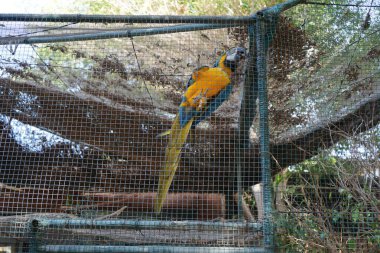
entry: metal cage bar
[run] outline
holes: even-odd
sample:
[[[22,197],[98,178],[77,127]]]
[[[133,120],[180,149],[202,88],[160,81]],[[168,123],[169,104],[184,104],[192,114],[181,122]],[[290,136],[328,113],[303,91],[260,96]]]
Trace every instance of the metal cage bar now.
[[[268,105],[267,84],[266,57],[268,48],[266,39],[268,31],[266,28],[267,24],[264,19],[264,15],[260,17],[256,23],[257,68],[258,92],[259,101],[260,129],[260,148],[261,168],[261,172],[263,188],[263,200],[264,218],[263,222],[264,246],[268,248],[268,252],[271,252],[271,247],[273,247],[273,227],[270,221],[272,209],[271,207],[272,203],[271,184],[270,162],[269,153],[269,137],[268,114]]]
[[[52,220],[42,219],[40,220],[32,220],[31,225],[34,229],[49,228],[60,228],[64,227],[77,228],[120,228],[143,229],[150,229],[165,228],[178,229],[185,228],[194,229],[211,228],[222,227],[228,229],[241,229],[245,228],[259,230],[261,229],[261,223],[243,222],[216,222],[194,221],[183,221],[141,220],[126,220],[122,219],[108,220],[75,219],[58,219]]]
[[[62,245],[48,245],[37,248],[39,251],[48,252],[77,253],[77,252],[88,253],[107,252],[114,253],[112,252],[123,253],[158,253],[162,252],[169,253],[175,253],[179,252],[190,253],[216,253],[220,252],[233,253],[267,253],[266,249],[261,247],[253,248],[214,247],[196,247],[168,246],[160,245],[138,246],[100,246]]]
[[[254,16],[191,16],[157,15],[93,15],[71,14],[62,14],[58,15],[44,14],[0,14],[0,21],[14,21],[43,22],[62,22],[85,23],[101,22],[104,23],[192,23],[203,24],[201,23],[212,24],[239,24],[239,25],[251,23],[256,17]]]
[[[231,27],[231,25],[204,24],[203,24],[189,24],[185,25],[177,25],[162,27],[151,28],[133,29],[127,29],[116,31],[109,31],[93,33],[88,33],[72,35],[60,36],[46,36],[34,37],[16,38],[18,37],[10,38],[0,39],[0,45],[17,44],[31,44],[50,43],[63,42],[76,41],[93,40],[97,40],[115,38],[121,38],[126,37],[130,38],[134,37],[155,35],[162,34],[195,31],[214,29],[218,29],[227,27]]]

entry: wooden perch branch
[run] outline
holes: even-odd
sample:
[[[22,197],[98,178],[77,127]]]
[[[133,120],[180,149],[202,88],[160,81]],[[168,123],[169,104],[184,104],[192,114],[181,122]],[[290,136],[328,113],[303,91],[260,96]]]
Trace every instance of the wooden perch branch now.
[[[376,126],[380,120],[380,93],[377,93],[353,106],[352,111],[341,117],[332,119],[331,121],[322,123],[309,130],[307,133],[303,133],[298,136],[294,136],[293,139],[277,144],[272,144],[270,150],[276,161],[277,165],[283,168],[303,161],[304,160],[316,155],[321,149],[327,149],[339,141],[349,137],[366,131]]]
[[[219,194],[182,193],[169,193],[163,205],[163,212],[169,212],[183,210],[179,213],[195,213],[198,220],[210,220],[220,218],[225,218],[225,200],[223,195]],[[154,208],[154,201],[157,193],[85,193],[83,196],[95,202],[97,207],[107,207],[112,208],[126,206],[126,211],[153,212]]]
[[[130,212],[153,212],[153,205],[156,193],[152,192],[146,193],[102,193],[74,192],[70,193],[57,190],[45,189],[21,189],[21,191],[0,192],[0,214],[9,215],[22,211],[23,212],[35,213],[39,212],[43,213],[47,212],[54,213],[66,212],[67,213],[80,213],[80,211],[85,209],[106,212],[116,212],[110,215],[119,216],[123,211],[127,214]],[[171,212],[181,210],[179,213],[189,213],[194,215],[198,220],[210,220],[220,218],[225,218],[225,199],[223,194],[179,193],[169,193],[163,207],[163,212]],[[92,203],[90,206],[84,203]]]

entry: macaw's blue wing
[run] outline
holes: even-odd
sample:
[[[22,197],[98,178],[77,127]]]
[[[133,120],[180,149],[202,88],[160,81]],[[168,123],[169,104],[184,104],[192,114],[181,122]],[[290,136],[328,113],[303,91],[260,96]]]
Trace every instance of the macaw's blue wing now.
[[[179,109],[179,118],[180,126],[183,127],[191,120],[189,119],[194,119],[198,113],[195,108],[189,107],[185,107],[181,106]]]
[[[180,125],[181,127],[185,126],[188,121],[189,123],[189,120],[194,118],[193,124],[192,127],[193,128],[202,121],[209,117],[224,101],[228,98],[232,91],[232,86],[231,84],[227,86],[222,90],[221,90],[219,94],[207,104],[205,110],[199,111],[191,107],[182,107],[182,105],[179,109],[179,117]],[[184,102],[185,98],[183,98]]]
[[[206,111],[198,112],[198,115],[195,115],[195,119],[193,123],[193,127],[194,127],[202,121],[210,116],[224,101],[228,98],[232,91],[233,86],[230,84],[227,86],[222,90],[220,92],[214,99],[209,102],[205,110]]]

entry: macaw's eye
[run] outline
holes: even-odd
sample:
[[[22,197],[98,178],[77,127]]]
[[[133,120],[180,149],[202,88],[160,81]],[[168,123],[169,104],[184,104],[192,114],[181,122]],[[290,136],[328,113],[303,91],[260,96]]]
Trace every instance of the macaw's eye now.
[[[243,48],[237,48],[236,50],[237,54],[242,55],[240,56],[245,56],[246,54],[246,50]]]

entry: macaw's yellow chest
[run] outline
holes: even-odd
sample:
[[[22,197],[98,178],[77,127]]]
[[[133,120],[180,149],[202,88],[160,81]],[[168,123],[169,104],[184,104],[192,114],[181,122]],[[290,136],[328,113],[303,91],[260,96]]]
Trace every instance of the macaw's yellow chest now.
[[[226,86],[230,84],[230,76],[221,68],[217,67],[215,68],[205,68],[198,71],[194,72],[192,77],[195,81],[187,90],[183,96],[187,99],[180,106],[189,106],[197,109],[198,110],[202,110],[209,100],[219,94]]]

